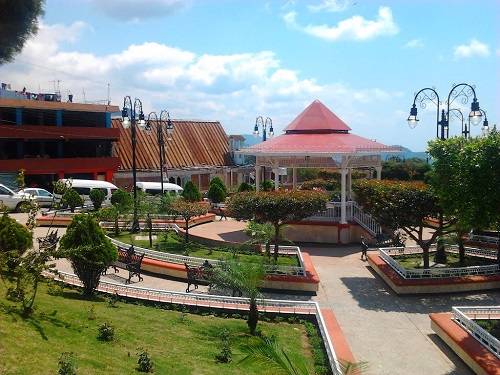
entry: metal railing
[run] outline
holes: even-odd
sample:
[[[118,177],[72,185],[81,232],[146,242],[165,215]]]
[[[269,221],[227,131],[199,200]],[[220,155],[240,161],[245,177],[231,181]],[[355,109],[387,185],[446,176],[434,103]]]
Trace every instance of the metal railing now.
[[[500,341],[483,328],[476,323],[473,319],[483,319],[488,320],[493,319],[497,320],[500,319],[500,306],[489,306],[488,307],[476,306],[471,307],[452,307],[453,319],[456,322],[472,335],[478,341],[489,350],[500,360]]]
[[[378,234],[382,233],[382,229],[376,220],[369,214],[363,211],[355,201],[351,201],[350,208],[352,220],[353,220],[369,232],[372,236],[376,236]]]
[[[497,237],[481,235],[470,235],[469,238],[470,241],[481,242],[494,244],[498,244],[499,240],[499,238]]]
[[[147,258],[154,259],[176,264],[187,264],[190,266],[195,267],[202,266],[206,259],[207,258],[201,258],[163,252],[153,250],[136,246],[134,244],[134,249],[137,253],[144,254]],[[296,247],[297,255],[301,266],[272,265],[268,264],[263,266],[266,274],[273,275],[281,275],[302,276],[306,275],[305,269],[300,248]],[[131,244],[122,242],[112,238],[108,237],[115,246],[125,248],[129,248]],[[220,265],[222,261],[211,258],[210,262],[213,266]]]
[[[405,268],[395,259],[393,257],[397,255],[406,255],[422,253],[422,249],[416,245],[411,247],[379,248],[379,256],[401,276],[406,279],[446,278],[479,275],[495,275],[500,273],[500,266],[497,264],[493,264],[481,266],[475,266],[448,268],[411,269]],[[482,254],[483,249],[466,248],[466,255],[473,255]],[[455,246],[452,246],[452,252],[458,251]],[[434,251],[436,246],[432,246],[430,251]]]
[[[101,292],[131,298],[156,302],[208,308],[226,309],[234,311],[248,311],[250,299],[242,297],[233,297],[207,294],[178,292],[120,284],[105,280],[100,280],[97,290]],[[284,314],[315,315],[319,328],[332,372],[336,375],[341,375],[340,367],[318,303],[313,301],[300,301],[268,299],[259,299],[258,303],[258,307],[261,312]],[[44,276],[53,278],[67,284],[81,287],[83,285],[76,275],[64,272],[60,272],[56,275],[48,272],[44,272]]]
[[[179,234],[180,229],[178,225],[174,223],[157,223],[153,222],[152,227],[153,231],[165,231],[171,230]],[[102,221],[98,223],[100,227],[107,230],[113,230],[115,227],[115,223],[108,221]],[[131,222],[127,222],[119,221],[118,224],[119,229],[122,230],[131,229]],[[145,222],[139,222],[139,226],[141,230],[148,230],[147,226]]]

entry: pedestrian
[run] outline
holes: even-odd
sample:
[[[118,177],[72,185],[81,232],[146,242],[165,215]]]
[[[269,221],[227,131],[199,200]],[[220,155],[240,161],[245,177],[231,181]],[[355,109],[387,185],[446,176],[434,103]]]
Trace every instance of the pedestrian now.
[[[369,247],[365,241],[365,239],[362,235],[361,237],[361,260],[367,260],[367,251]]]

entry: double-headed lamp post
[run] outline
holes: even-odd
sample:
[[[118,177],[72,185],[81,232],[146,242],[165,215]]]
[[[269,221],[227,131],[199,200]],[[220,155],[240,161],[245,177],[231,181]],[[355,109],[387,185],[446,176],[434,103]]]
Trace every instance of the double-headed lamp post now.
[[[165,110],[161,110],[159,118],[155,112],[151,112],[148,117],[145,129],[151,131],[153,127],[153,120],[156,127],[157,133],[157,140],[159,148],[159,161],[161,189],[161,194],[165,193],[164,192],[164,177],[163,179],[164,164],[166,163],[165,150],[164,126],[167,134],[167,140],[170,139],[174,129],[173,124],[170,118],[169,112]]]
[[[272,123],[272,119],[268,117],[264,120],[262,116],[258,116],[255,123],[253,135],[258,136],[260,131],[260,128],[262,128],[262,140],[263,142],[267,140],[267,136],[268,134],[270,138],[274,136],[274,132]],[[269,125],[269,132],[267,132],[267,131]]]
[[[146,128],[146,123],[142,107],[142,102],[137,98],[132,102],[131,96],[125,96],[123,101],[122,118],[122,125],[125,130],[131,127],[132,157],[133,188],[134,204],[133,221],[131,231],[134,233],[139,231],[138,209],[137,204],[137,186],[136,161],[137,126],[142,129]]]
[[[467,104],[470,98],[473,97],[471,104],[471,110],[468,117],[468,121],[474,125],[478,125],[481,121],[484,112],[480,109],[475,90],[472,85],[465,83],[454,85],[448,94],[447,102],[446,103],[447,107],[446,112],[443,108],[440,112],[441,101],[437,92],[434,88],[429,87],[422,89],[415,94],[414,100],[407,120],[410,127],[415,128],[419,121],[418,117],[417,102],[423,110],[426,106],[426,101],[431,101],[437,106],[436,129],[436,137],[443,140],[447,138],[449,130],[449,121],[450,113],[456,110],[449,107],[460,96],[462,104]],[[466,128],[461,131],[466,138],[469,131]]]

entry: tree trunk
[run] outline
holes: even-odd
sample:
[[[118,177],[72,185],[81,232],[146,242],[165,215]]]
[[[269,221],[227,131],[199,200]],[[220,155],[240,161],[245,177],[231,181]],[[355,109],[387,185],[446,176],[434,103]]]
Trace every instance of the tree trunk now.
[[[271,257],[271,253],[270,246],[271,248],[271,243],[270,241],[266,241],[265,248],[265,253],[268,259],[269,258]]]
[[[435,256],[435,262],[437,263],[446,264],[447,260],[447,257],[444,244],[442,240],[438,240],[437,243],[437,248]],[[443,223],[443,215],[441,212],[439,215],[439,231],[440,235],[442,233]]]
[[[462,266],[465,264],[465,250],[464,243],[462,237],[462,233],[458,233],[457,235],[458,237],[457,241],[459,249],[459,261]]]
[[[279,247],[279,230],[280,226],[277,224],[274,225],[275,230],[274,241],[274,255],[273,255],[275,263],[277,263],[278,259]]]
[[[424,266],[423,264],[424,269],[428,269],[430,268],[429,251],[429,250],[431,243],[430,241],[426,241],[420,240],[418,244],[422,249],[423,251],[423,256]]]
[[[257,302],[255,298],[251,298],[250,303],[249,315],[248,317],[247,324],[249,328],[252,335],[256,335],[256,329],[258,321],[258,315],[259,315],[257,306]]]
[[[115,217],[115,236],[118,236],[119,234],[118,216],[117,214]]]
[[[149,247],[152,248],[153,246],[152,235],[152,231],[153,227],[152,224],[152,220],[148,213],[148,219],[147,217],[148,223],[149,241]]]
[[[189,225],[189,220],[185,220],[185,243],[187,246],[189,235],[188,236]]]

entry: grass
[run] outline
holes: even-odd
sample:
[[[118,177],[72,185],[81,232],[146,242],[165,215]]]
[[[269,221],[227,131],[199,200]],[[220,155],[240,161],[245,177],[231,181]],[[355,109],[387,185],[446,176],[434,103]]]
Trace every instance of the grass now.
[[[447,253],[447,261],[446,268],[455,268],[473,266],[480,266],[484,265],[495,264],[495,260],[484,258],[465,255],[465,262],[462,266],[459,261],[459,253]],[[397,255],[392,257],[399,262],[404,268],[409,269],[418,269],[423,268],[423,259],[422,254],[413,254],[409,255]],[[431,252],[429,256],[432,262],[435,252]]]
[[[157,234],[157,239],[153,241],[153,246],[149,247],[149,240],[137,240],[133,239],[133,235],[127,232],[121,232],[118,237],[110,233],[110,236],[122,242],[132,244],[141,247],[176,254],[186,254],[183,238],[172,232]],[[234,254],[227,248],[213,248],[194,242],[189,242],[187,255],[205,259],[223,260],[234,259]],[[264,256],[255,252],[248,247],[245,249],[240,249],[236,255],[236,259],[242,262],[261,262],[263,258],[267,260]],[[299,266],[299,262],[297,256],[293,256],[279,255],[277,265]],[[147,232],[143,232],[138,235],[144,236],[148,236]],[[271,251],[274,251],[272,246]]]
[[[473,321],[477,322],[476,323],[488,332],[497,339],[500,340],[500,320],[498,319],[492,319],[488,320],[484,319],[478,319]]]
[[[42,284],[36,302],[36,311],[31,318],[22,318],[13,303],[5,299],[6,285],[0,280],[0,375],[56,374],[58,358],[62,352],[73,352],[76,358],[77,374],[136,374],[138,347],[148,351],[155,364],[155,374],[187,375],[192,374],[217,375],[234,374],[271,374],[266,367],[259,363],[237,364],[244,357],[240,348],[255,338],[249,335],[246,320],[178,312],[125,302],[117,302],[114,309],[102,296],[90,300],[84,299],[76,289],[65,289],[59,296],[48,295],[46,283]],[[303,356],[312,369],[314,360],[304,324],[259,322],[259,328],[265,336],[275,336],[288,353]],[[233,362],[226,364],[215,363],[215,355],[220,352],[219,334],[224,327],[231,333],[231,347],[233,354]],[[115,339],[112,343],[97,340],[98,328],[104,321],[110,323],[115,329]]]

